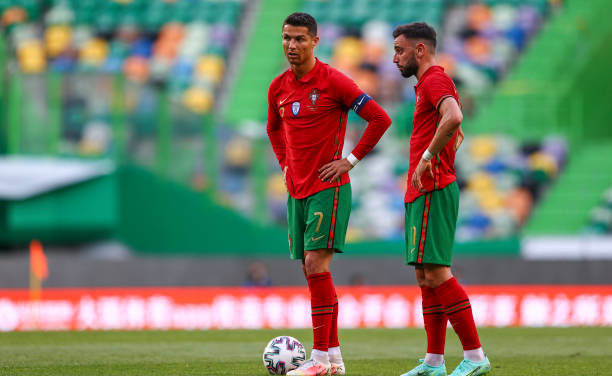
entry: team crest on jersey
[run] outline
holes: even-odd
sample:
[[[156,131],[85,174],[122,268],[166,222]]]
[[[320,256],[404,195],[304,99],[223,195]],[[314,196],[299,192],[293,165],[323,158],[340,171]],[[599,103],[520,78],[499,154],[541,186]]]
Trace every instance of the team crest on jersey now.
[[[319,90],[315,88],[310,92],[309,97],[312,106],[315,106],[317,101],[320,97],[320,92]]]
[[[300,102],[293,102],[292,105],[292,110],[293,116],[297,116],[300,110]]]

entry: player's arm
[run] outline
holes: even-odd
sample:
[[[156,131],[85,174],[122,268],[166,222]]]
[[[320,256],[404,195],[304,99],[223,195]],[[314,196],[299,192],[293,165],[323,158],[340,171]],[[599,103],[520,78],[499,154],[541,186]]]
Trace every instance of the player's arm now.
[[[362,118],[368,122],[368,124],[360,140],[348,157],[328,163],[319,169],[319,178],[324,181],[333,181],[339,178],[351,169],[371,151],[391,124],[391,119],[384,110],[370,97],[363,92],[354,102],[352,109]]]
[[[286,186],[286,174],[287,170],[285,137],[282,128],[282,120],[279,115],[278,109],[274,101],[272,90],[272,84],[268,93],[268,109],[267,128],[267,132],[269,139],[282,171],[283,171],[283,178]]]
[[[350,108],[369,123],[356,147],[348,157],[336,161],[332,161],[319,169],[319,178],[324,181],[333,181],[339,178],[357,164],[375,146],[391,123],[391,119],[381,107],[358,87],[355,82],[340,72],[335,72],[329,79],[334,81],[330,86],[336,90],[335,96],[339,103]]]
[[[426,171],[433,178],[433,172],[431,159],[443,149],[453,138],[456,132],[460,132],[455,148],[457,149],[463,139],[463,135],[460,128],[463,117],[461,110],[455,98],[450,96],[441,99],[439,106],[439,110],[441,117],[438,127],[430,144],[422,156],[413,174],[411,183],[414,188],[424,193],[421,178],[422,174]]]
[[[460,125],[463,119],[462,112],[456,100],[452,97],[447,97],[443,99],[439,105],[439,110],[441,117],[438,128],[435,133],[431,143],[427,149],[432,155],[436,155],[451,141],[455,134],[460,129]]]

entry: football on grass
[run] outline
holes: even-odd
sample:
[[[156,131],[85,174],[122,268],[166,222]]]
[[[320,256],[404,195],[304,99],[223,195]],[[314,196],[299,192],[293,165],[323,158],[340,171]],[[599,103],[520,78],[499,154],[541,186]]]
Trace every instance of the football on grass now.
[[[278,336],[270,341],[265,348],[263,355],[263,362],[270,375],[284,375],[288,372],[299,367],[305,360],[306,356],[304,346],[295,338],[288,336]]]

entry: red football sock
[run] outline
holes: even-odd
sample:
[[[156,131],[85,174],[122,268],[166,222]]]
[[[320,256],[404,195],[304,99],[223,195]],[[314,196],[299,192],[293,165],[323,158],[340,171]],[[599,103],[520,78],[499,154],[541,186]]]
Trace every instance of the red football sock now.
[[[332,280],[329,272],[307,275],[308,284],[311,296],[312,321],[313,329],[313,349],[327,352],[328,350],[334,306],[334,289]]]
[[[338,320],[338,300],[336,292],[334,286],[333,288],[334,296],[334,301],[332,319],[330,331],[329,344],[329,348],[335,347],[339,347],[338,328],[338,324],[337,326]]]
[[[462,344],[464,350],[472,350],[480,348],[481,346],[475,324],[469,299],[465,291],[454,277],[435,288],[435,293],[438,298],[439,302],[443,305],[445,313],[458,336]]]
[[[427,336],[427,353],[436,354],[444,354],[447,320],[443,307],[437,297],[434,289],[427,287],[421,287],[422,297],[422,303],[424,323]]]

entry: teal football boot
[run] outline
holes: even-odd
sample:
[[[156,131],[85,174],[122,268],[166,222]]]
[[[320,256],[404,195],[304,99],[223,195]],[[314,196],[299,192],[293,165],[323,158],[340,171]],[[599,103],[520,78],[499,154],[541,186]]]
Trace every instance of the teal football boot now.
[[[451,374],[450,376],[474,376],[487,375],[491,369],[491,365],[486,355],[484,360],[480,362],[474,362],[467,359],[464,359],[458,366]]]
[[[444,363],[440,366],[437,367],[431,366],[424,362],[424,359],[420,359],[419,361],[421,364],[416,367],[408,372],[401,375],[402,376],[447,376],[446,368]]]

